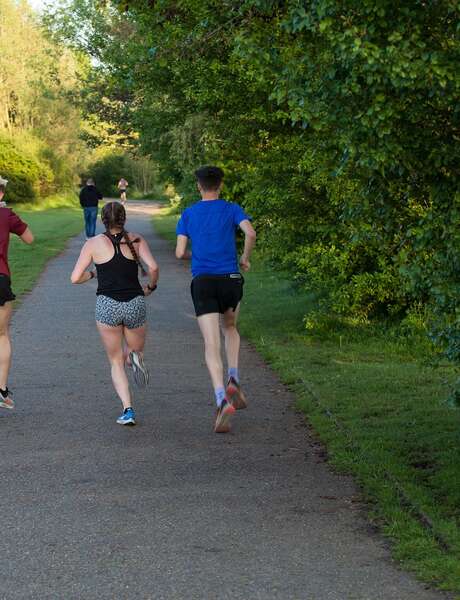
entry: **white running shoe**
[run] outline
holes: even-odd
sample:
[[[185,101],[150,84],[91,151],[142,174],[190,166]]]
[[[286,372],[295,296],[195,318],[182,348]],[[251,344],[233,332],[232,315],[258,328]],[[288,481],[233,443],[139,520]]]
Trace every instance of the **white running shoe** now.
[[[5,392],[1,390],[0,391],[0,407],[12,410],[15,406],[14,402],[11,397],[12,393],[10,392],[8,388],[6,388]]]
[[[133,372],[134,380],[137,386],[141,388],[146,387],[149,382],[149,373],[142,356],[140,353],[133,351],[129,352],[129,358]]]

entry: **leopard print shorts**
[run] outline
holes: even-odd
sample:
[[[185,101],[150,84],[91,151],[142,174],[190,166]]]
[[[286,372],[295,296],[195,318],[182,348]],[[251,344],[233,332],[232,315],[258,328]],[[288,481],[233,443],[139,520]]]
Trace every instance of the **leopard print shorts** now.
[[[138,296],[129,301],[118,301],[103,295],[97,295],[95,314],[96,321],[106,325],[115,327],[121,325],[123,325],[129,329],[133,329],[138,328],[144,325],[146,321],[146,305],[144,296]]]

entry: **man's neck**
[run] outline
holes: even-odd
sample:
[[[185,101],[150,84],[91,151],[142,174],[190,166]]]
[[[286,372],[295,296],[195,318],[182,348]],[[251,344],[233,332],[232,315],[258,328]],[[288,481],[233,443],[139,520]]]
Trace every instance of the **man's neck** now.
[[[201,192],[201,196],[203,201],[210,201],[219,199],[219,192],[215,191],[205,192]]]

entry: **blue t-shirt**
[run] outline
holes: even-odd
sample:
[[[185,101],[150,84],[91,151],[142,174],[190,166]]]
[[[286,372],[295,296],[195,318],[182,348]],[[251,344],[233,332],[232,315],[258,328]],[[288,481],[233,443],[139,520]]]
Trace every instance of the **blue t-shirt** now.
[[[250,219],[238,204],[228,202],[222,199],[202,200],[187,208],[182,214],[176,229],[177,235],[185,235],[192,241],[192,255],[191,268],[193,277],[202,274],[229,274],[239,272],[236,243],[236,231],[240,223],[244,220]]]

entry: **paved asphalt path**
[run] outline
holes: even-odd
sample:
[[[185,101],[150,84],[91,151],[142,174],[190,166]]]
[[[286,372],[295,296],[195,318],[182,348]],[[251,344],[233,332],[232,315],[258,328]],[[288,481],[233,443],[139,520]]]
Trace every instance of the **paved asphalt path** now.
[[[447,596],[425,588],[391,561],[386,543],[369,529],[352,479],[333,474],[321,458],[320,451],[292,407],[293,398],[247,343],[242,345],[242,377],[251,403],[249,409],[238,414],[231,435],[215,435],[212,430],[214,411],[212,392],[205,368],[201,340],[192,311],[187,266],[176,262],[169,245],[152,234],[148,204],[130,206],[128,226],[148,238],[162,270],[159,290],[148,300],[150,329],[146,359],[154,380],[148,391],[135,392],[138,427],[125,429],[114,423],[121,409],[111,386],[108,366],[93,322],[96,282],[73,287],[68,279],[84,237],[73,238],[66,252],[51,262],[31,294],[26,297],[14,316],[13,329],[15,356],[10,386],[16,393],[17,410],[0,414],[0,483],[1,488],[0,593],[1,600],[91,600],[438,600]]]

